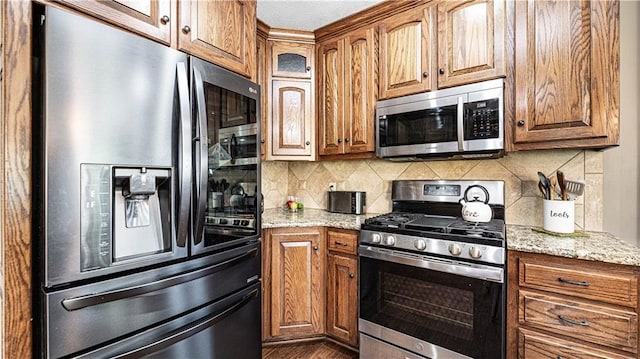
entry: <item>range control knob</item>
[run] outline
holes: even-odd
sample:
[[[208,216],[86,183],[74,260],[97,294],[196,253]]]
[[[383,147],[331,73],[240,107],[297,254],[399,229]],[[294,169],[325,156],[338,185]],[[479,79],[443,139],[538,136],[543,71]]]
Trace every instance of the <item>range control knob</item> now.
[[[481,257],[482,256],[482,252],[480,248],[476,247],[473,247],[469,248],[469,256],[472,258],[477,259]]]
[[[453,243],[448,246],[448,251],[454,256],[458,256],[461,254],[462,250],[461,246],[459,244]]]
[[[390,235],[391,236],[387,236],[385,240],[386,245],[390,246],[394,246],[396,242],[395,237]]]
[[[426,244],[425,240],[422,239],[418,239],[414,241],[414,245],[416,249],[420,250],[424,250],[426,248]]]
[[[371,241],[374,243],[380,243],[381,241],[381,235],[378,233],[373,233],[371,236]]]

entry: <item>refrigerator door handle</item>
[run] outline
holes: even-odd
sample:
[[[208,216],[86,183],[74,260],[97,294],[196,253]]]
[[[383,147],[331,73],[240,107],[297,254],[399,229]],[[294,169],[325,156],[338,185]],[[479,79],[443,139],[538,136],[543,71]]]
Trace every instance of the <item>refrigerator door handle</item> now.
[[[195,88],[196,109],[198,128],[198,133],[195,139],[196,147],[200,149],[196,153],[196,182],[197,192],[195,197],[197,201],[196,206],[196,212],[194,236],[194,245],[199,244],[202,240],[206,206],[206,200],[208,173],[208,144],[206,107],[204,89],[204,83],[200,71],[195,67],[193,67],[193,73]]]
[[[181,275],[160,280],[142,285],[108,291],[82,296],[69,298],[62,300],[62,306],[68,311],[78,310],[87,307],[97,305],[154,292],[176,285],[212,274],[235,265],[241,262],[255,257],[258,253],[258,249],[254,248],[237,256],[207,268]],[[247,283],[252,282],[248,278]]]
[[[257,288],[243,296],[241,300],[218,313],[211,314],[196,322],[181,328],[158,340],[152,343],[130,351],[113,357],[121,359],[138,358],[146,354],[151,354],[184,340],[210,327],[236,312],[256,298],[258,297],[260,288]]]
[[[190,168],[192,161],[192,157],[191,142],[190,138],[191,134],[191,115],[189,103],[189,94],[186,63],[180,61],[177,65],[177,73],[179,104],[180,120],[179,125],[180,129],[179,146],[180,150],[178,159],[179,165],[179,196],[178,219],[178,224],[176,236],[176,242],[179,247],[186,247],[188,232],[188,226],[190,207],[192,173]]]

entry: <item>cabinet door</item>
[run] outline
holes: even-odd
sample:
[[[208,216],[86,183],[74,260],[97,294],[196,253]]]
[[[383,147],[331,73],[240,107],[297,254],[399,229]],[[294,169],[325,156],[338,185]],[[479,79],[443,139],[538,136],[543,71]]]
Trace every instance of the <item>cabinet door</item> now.
[[[301,78],[306,79],[311,79],[312,75],[313,57],[313,45],[309,44],[289,42],[281,42],[275,41],[271,43],[271,52],[272,76],[275,77]]]
[[[174,19],[175,12],[169,0],[118,0],[99,1],[77,0],[60,0],[64,4],[82,11],[119,26],[169,45],[171,40],[171,30]]]
[[[256,0],[230,0],[228,1],[179,1],[180,11],[180,27],[178,39],[178,48],[203,59],[209,61],[250,78],[255,70],[256,52]]]
[[[346,39],[344,63],[345,73],[344,79],[345,85],[344,110],[344,139],[345,153],[351,153],[374,152],[374,132],[375,106],[377,98],[377,55],[376,32],[374,27],[349,34]]]
[[[380,56],[379,60],[380,82],[380,98],[389,98],[432,90],[433,82],[434,57],[436,41],[434,30],[435,26],[435,12],[432,5],[419,7],[414,10],[393,16],[383,21],[380,26]]]
[[[317,228],[288,228],[281,230],[272,230],[271,235],[271,333],[271,337],[299,337],[324,333],[324,283],[323,279],[325,250],[321,238],[321,231]]]
[[[327,312],[327,333],[332,336],[337,338],[350,345],[357,346],[358,330],[357,332],[358,309],[358,263],[356,258],[331,253],[328,255]]]
[[[273,156],[305,156],[311,161],[315,153],[311,141],[313,137],[313,131],[311,85],[310,81],[298,80],[272,80],[272,142],[271,144]]]
[[[494,78],[505,75],[505,32],[506,28],[504,0],[459,0],[439,2],[438,7],[438,82],[439,88],[480,81]]]
[[[533,149],[579,147],[598,147],[618,143],[619,97],[619,1],[565,1],[553,2],[529,0],[515,2],[515,127],[515,149]]]
[[[318,107],[318,151],[320,155],[325,155],[340,154],[344,152],[344,146],[343,139],[344,135],[343,120],[343,96],[345,78],[343,65],[344,47],[344,40],[339,40],[320,44],[318,52],[318,85],[319,99],[320,103]]]

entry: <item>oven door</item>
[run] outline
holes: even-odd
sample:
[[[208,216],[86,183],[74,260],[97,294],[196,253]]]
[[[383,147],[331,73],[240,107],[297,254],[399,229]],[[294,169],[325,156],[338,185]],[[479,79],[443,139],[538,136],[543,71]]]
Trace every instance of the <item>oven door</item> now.
[[[427,357],[448,358],[468,357],[477,358],[504,358],[504,343],[505,289],[502,268],[458,262],[408,253],[404,253],[368,246],[360,246],[360,330],[364,333]]]

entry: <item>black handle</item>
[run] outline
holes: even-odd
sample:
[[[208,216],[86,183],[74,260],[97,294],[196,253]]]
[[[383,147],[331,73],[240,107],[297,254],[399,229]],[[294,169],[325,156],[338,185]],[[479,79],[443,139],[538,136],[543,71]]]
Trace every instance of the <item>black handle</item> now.
[[[428,72],[423,72],[422,75],[425,79],[426,78],[428,77]]]
[[[565,316],[559,315],[558,314],[558,319],[564,322],[574,325],[582,326],[587,327],[589,326],[589,322],[587,321],[579,321],[564,317]]]
[[[445,75],[445,69],[443,68],[439,68],[439,74],[443,75],[444,73]]]
[[[163,349],[192,336],[206,329],[211,327],[216,323],[236,312],[253,300],[258,297],[259,289],[257,288],[244,296],[239,302],[238,302],[218,313],[214,313],[198,321],[196,325],[191,326],[183,327],[171,333],[167,336],[152,343],[119,355],[112,357],[120,359],[138,358],[146,354],[156,353]]]
[[[316,250],[316,252],[319,248],[316,244],[314,247],[313,245],[313,250]]]
[[[68,311],[78,310],[87,307],[141,295],[153,292],[186,282],[210,275],[217,272],[235,265],[250,258],[256,257],[258,250],[256,247],[240,255],[202,270],[195,271],[184,275],[180,275],[141,285],[83,296],[64,299],[62,302],[63,307]]]
[[[337,143],[341,143],[342,141],[343,140],[339,138],[338,140],[337,138]]]
[[[349,245],[343,242],[335,241],[334,240],[334,244],[341,246],[347,246]]]
[[[306,71],[311,71],[311,66],[307,66],[306,69]]]
[[[238,147],[238,141],[236,136],[234,132],[231,137],[230,142],[230,149],[229,153],[231,158],[230,161],[231,164],[235,164],[235,162],[238,152],[237,145]]]
[[[353,279],[355,277],[354,274],[350,273],[349,276],[349,278]]]
[[[523,126],[525,125],[525,121],[523,120],[519,120],[517,123],[518,126]]]
[[[310,145],[310,141],[306,141],[305,143],[307,146]]]
[[[560,282],[573,285],[580,286],[588,287],[590,284],[589,282],[583,281],[578,281],[570,280],[560,277],[558,279],[559,283]]]
[[[191,30],[189,26],[184,26],[183,28],[183,32],[186,34],[190,33]]]
[[[347,143],[349,142],[349,138],[345,138],[344,140],[346,144]]]

